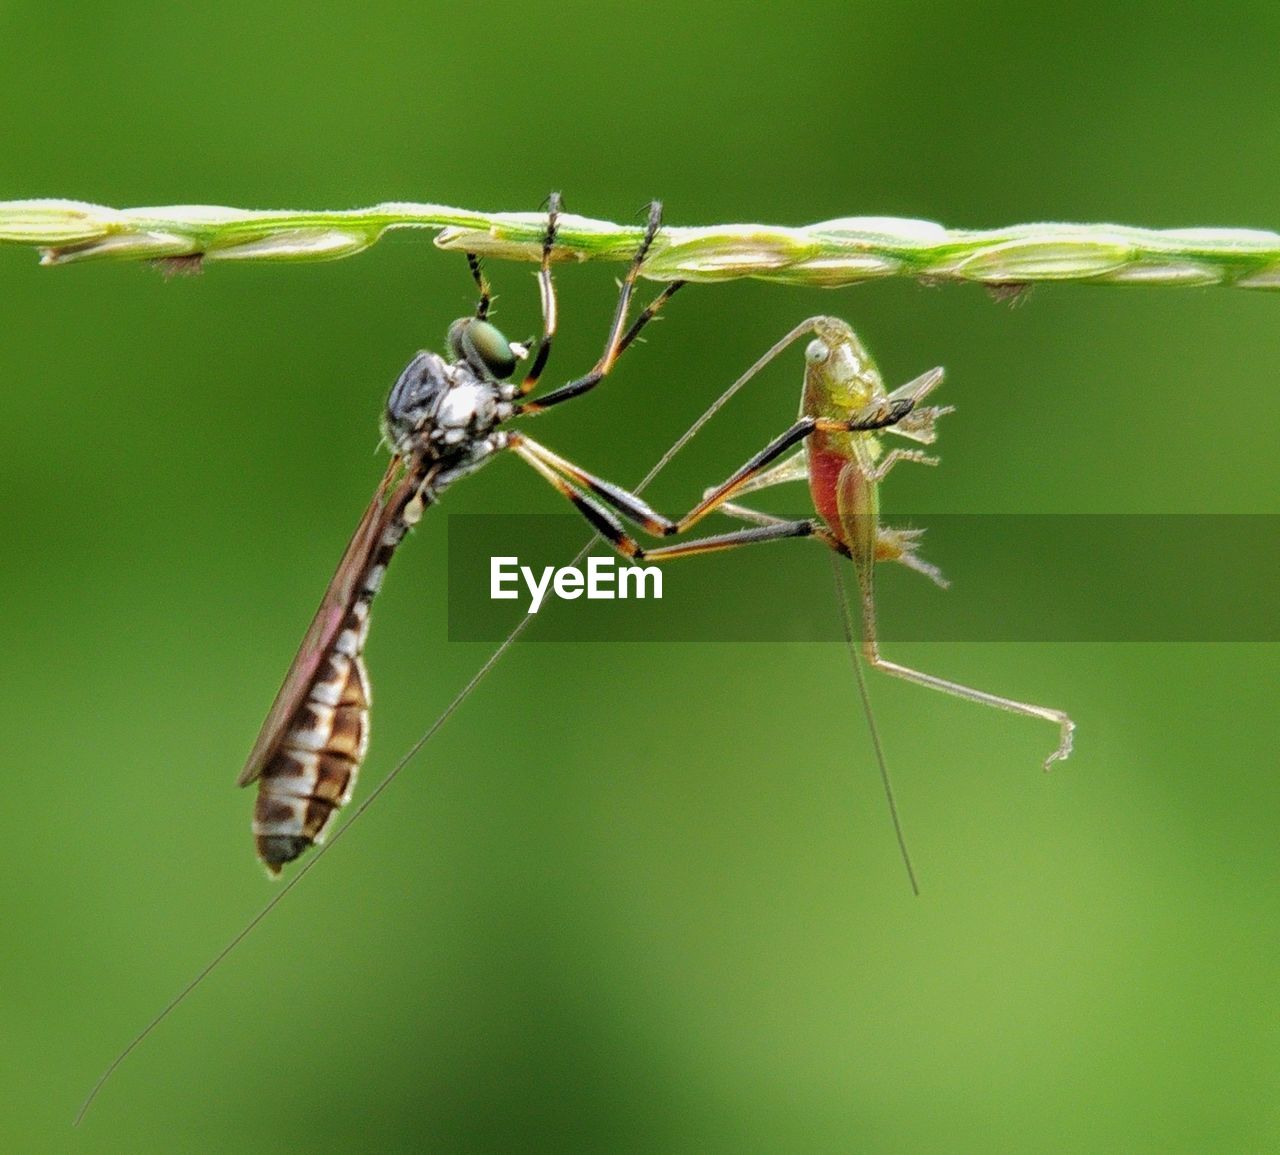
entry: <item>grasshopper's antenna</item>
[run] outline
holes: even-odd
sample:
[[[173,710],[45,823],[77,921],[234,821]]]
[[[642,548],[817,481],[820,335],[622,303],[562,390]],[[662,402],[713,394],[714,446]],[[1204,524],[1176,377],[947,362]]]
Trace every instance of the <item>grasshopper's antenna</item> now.
[[[212,972],[266,917],[302,879],[320,857],[319,853],[307,861],[264,907],[218,953],[117,1055],[99,1077],[78,1110],[72,1125],[78,1127],[87,1114],[99,1093],[114,1073],[129,1056]]]
[[[387,775],[324,844],[319,846],[272,898],[217,954],[131,1041],[112,1061],[94,1085],[76,1115],[74,1125],[79,1125],[112,1075],[133,1052],[248,936],[347,832],[481,683],[535,618],[527,614],[512,630],[443,711],[396,763]],[[663,455],[637,486],[635,492],[642,492],[718,411],[771,359],[804,330],[798,326],[725,390]],[[597,538],[585,543],[569,565],[574,567],[583,559]],[[634,327],[624,340],[627,344],[636,331]]]
[[[109,1079],[134,1050],[241,944],[353,825],[377,798],[387,789],[408,763],[449,719],[485,678],[533,619],[531,615],[523,618],[421,736],[327,842],[316,851],[246,925],[170,1001],[130,1042],[112,1061],[96,1082],[78,1111],[73,1125],[78,1126]],[[588,545],[578,554],[578,561],[587,552]]]
[[[843,630],[854,671],[860,698],[875,753],[892,823],[913,894],[919,898],[920,890],[903,829],[879,731],[872,706],[864,672],[858,652],[847,592],[840,568],[841,557],[833,552],[832,557],[834,577]]]
[[[75,1118],[76,1126],[82,1121],[107,1082],[127,1058],[216,969],[343,837],[487,676],[535,618],[528,614],[518,623],[447,706],[334,834],[310,856],[253,919],[153,1018],[111,1062],[90,1091]],[[635,488],[636,495],[643,491],[705,426],[752,378],[793,342],[813,328],[813,318],[794,327],[730,385],[667,450]],[[914,890],[918,893],[898,818],[862,672],[853,653],[864,705],[875,743],[895,825]],[[847,601],[840,586],[846,633],[852,646],[852,628]],[[594,537],[578,551],[570,566],[578,565],[598,538]],[[638,331],[639,322],[621,339],[623,348],[631,342]],[[669,297],[678,286],[673,284],[659,298]]]

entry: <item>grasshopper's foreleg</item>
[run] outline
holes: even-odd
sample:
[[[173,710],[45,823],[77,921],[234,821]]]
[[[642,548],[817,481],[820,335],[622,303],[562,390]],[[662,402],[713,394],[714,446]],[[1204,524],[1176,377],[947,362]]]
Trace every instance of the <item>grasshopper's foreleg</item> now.
[[[891,450],[879,461],[866,472],[866,477],[870,482],[875,483],[881,482],[894,466],[901,462],[909,462],[932,466],[939,465],[939,459],[920,450],[904,449],[896,448]]]

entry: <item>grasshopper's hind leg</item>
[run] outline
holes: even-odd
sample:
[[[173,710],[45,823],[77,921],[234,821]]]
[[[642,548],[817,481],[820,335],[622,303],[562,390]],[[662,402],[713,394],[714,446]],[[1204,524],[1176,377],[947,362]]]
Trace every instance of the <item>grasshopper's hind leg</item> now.
[[[1067,714],[1059,710],[997,695],[894,662],[881,654],[879,646],[873,583],[869,572],[863,573],[864,567],[859,566],[859,581],[863,628],[862,647],[864,658],[871,667],[898,678],[960,698],[990,707],[1050,722],[1059,728],[1059,744],[1044,761],[1044,770],[1049,771],[1055,762],[1064,760],[1071,754],[1075,724]]]

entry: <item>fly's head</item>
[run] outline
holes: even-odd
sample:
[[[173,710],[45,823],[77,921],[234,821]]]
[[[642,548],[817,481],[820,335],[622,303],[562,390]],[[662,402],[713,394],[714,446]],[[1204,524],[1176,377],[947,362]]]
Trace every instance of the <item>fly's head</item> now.
[[[850,326],[837,318],[823,317],[813,324],[814,337],[805,348],[806,367],[802,413],[834,417],[853,415],[872,403],[885,397],[883,380],[875,363]]]
[[[420,351],[402,372],[389,394],[383,419],[383,436],[393,451],[405,457],[416,453],[437,459],[465,454],[474,444],[511,416],[517,388],[507,380],[526,351],[522,345],[509,341],[489,322],[473,318],[462,318],[451,325],[447,341],[454,361],[428,351]]]

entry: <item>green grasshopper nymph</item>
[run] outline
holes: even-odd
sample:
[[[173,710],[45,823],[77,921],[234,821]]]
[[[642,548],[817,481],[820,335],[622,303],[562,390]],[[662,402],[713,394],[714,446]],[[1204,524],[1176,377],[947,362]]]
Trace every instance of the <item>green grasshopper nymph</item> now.
[[[812,317],[790,331],[729,387],[651,470],[642,489],[729,398],[799,338],[810,334],[800,418],[676,521],[661,515],[635,494],[590,474],[517,430],[480,438],[470,413],[460,438],[438,438],[447,449],[433,448],[444,404],[460,388],[502,399],[488,425],[548,407],[593,388],[681,283],[673,281],[626,329],[627,303],[645,251],[659,226],[657,205],[623,286],[605,352],[592,372],[534,400],[519,401],[537,383],[556,326],[550,272],[557,200],[552,198],[540,271],[545,329],[528,374],[508,399],[502,383],[515,366],[507,351],[524,354],[487,324],[488,287],[471,261],[481,295],[476,317],[451,329],[454,363],[421,353],[397,382],[387,408],[396,456],[359,526],[241,776],[241,783],[262,780],[255,828],[260,856],[272,874],[316,841],[347,795],[360,760],[368,709],[367,684],[359,654],[369,607],[391,554],[443,482],[469,472],[500,449],[513,451],[567,497],[617,552],[632,560],[666,561],[783,538],[813,537],[856,566],[862,611],[862,653],[869,665],[894,676],[971,701],[1054,723],[1059,727],[1059,743],[1045,761],[1046,768],[1070,755],[1074,725],[1066,713],[969,687],[889,660],[879,652],[873,574],[878,563],[895,560],[945,586],[941,573],[917,554],[919,532],[879,524],[879,484],[900,461],[936,464],[936,459],[915,448],[883,448],[888,433],[925,446],[936,440],[936,421],[950,409],[920,405],[944,378],[938,367],[887,393],[875,364],[847,323],[831,317]],[[229,954],[305,873],[306,866],[112,1061],[81,1108],[78,1122],[117,1067]],[[753,490],[807,479],[817,517],[789,520],[742,507],[731,500]],[[646,550],[625,530],[618,514],[657,537],[680,535],[715,510],[750,523],[747,528]],[[365,810],[489,672],[524,625],[515,629],[357,811]],[[323,796],[329,777],[316,772],[304,781],[289,763],[307,760],[309,754],[342,756],[339,797]],[[899,824],[877,731],[868,706],[873,741],[912,888],[919,892]],[[333,748],[346,733],[338,724],[341,709],[352,715],[353,753]],[[276,813],[278,798],[302,800],[292,811]],[[424,418],[408,421],[425,397]],[[437,385],[427,369],[452,377]]]
[[[854,563],[860,595],[863,657],[871,667],[922,686],[974,702],[1053,723],[1059,728],[1058,744],[1044,761],[1045,770],[1071,754],[1074,723],[1064,712],[987,692],[894,662],[882,655],[878,639],[874,579],[878,562],[899,562],[946,586],[941,573],[916,553],[921,531],[886,527],[879,522],[879,485],[895,465],[904,462],[937,465],[937,459],[916,448],[884,448],[887,433],[927,446],[936,439],[936,421],[951,410],[919,404],[942,382],[943,369],[933,369],[889,393],[876,366],[848,323],[822,315],[802,322],[774,346],[733,385],[735,391],[801,336],[814,335],[805,350],[806,368],[799,418],[679,519],[666,518],[636,496],[588,473],[541,447],[519,446],[516,451],[544,474],[583,513],[619,553],[637,561],[665,561],[791,537],[812,537]],[[749,491],[806,479],[818,517],[788,520],[735,505],[732,499]],[[755,524],[750,528],[651,549],[644,548],[624,528],[616,513],[655,536],[680,535],[715,510]]]

